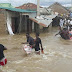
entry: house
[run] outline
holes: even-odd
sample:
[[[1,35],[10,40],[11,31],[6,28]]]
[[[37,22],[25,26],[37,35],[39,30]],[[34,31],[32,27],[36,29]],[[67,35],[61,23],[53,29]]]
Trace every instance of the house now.
[[[37,5],[32,3],[27,3],[22,5],[18,7],[16,7],[16,8],[28,10],[37,11]]]
[[[52,21],[52,18],[56,17],[56,15],[52,15],[48,13],[50,13],[47,9],[47,14],[49,15],[40,15],[38,18],[37,13],[37,12],[33,10],[36,8],[37,10],[37,5],[33,6],[35,5],[31,3],[28,3],[28,5],[30,5],[32,7],[34,6],[34,8],[32,8],[31,7],[32,10],[29,9],[31,8],[28,9],[29,8],[25,9],[13,8],[9,7],[0,7],[0,9],[4,10],[3,13],[4,19],[2,17],[2,22],[5,21],[3,22],[5,23],[1,24],[0,25],[2,25],[3,29],[4,27],[4,32],[3,33],[7,32],[11,35],[13,35],[17,33],[26,32],[40,32],[42,30],[48,29],[48,28]],[[24,8],[25,6],[25,5],[24,3],[24,7],[22,6],[19,7],[22,8],[20,7]],[[3,32],[2,28],[1,29]],[[0,19],[1,21],[1,17]]]
[[[46,27],[47,30],[52,21],[52,18],[53,18],[57,15],[51,15],[52,13],[51,9],[42,8],[40,5],[40,11],[39,9],[40,14],[41,15],[37,17],[37,13],[35,14],[36,13],[33,14],[32,12],[32,16],[30,13],[29,18],[32,22],[32,27],[33,25],[32,29],[34,30],[34,32],[44,31]],[[32,10],[37,11],[37,5],[36,5],[32,3],[26,3],[28,4],[24,4],[21,6],[15,8],[17,8],[29,10]],[[36,16],[35,17],[35,15],[36,15]],[[54,17],[52,17],[52,16],[53,16]],[[49,19],[49,17],[50,17],[50,18]]]
[[[22,5],[18,7],[15,7],[21,9],[30,10],[37,11],[37,5],[33,3],[27,3]],[[40,14],[42,15],[43,14],[47,14],[51,12],[51,10],[51,9],[44,8],[40,6]],[[50,12],[48,12],[49,10]]]
[[[38,26],[39,28],[40,29],[36,28],[38,31],[41,30],[45,31],[43,30],[47,31],[49,26],[53,25],[50,23],[52,23],[52,19],[56,17],[58,15],[53,14],[55,15],[42,15],[38,16],[35,18],[30,17],[30,19],[38,25],[40,26]]]
[[[17,9],[17,8],[0,7],[0,9],[4,9],[4,12],[3,13],[4,13],[4,16],[5,17],[4,20],[3,20],[5,23],[4,24],[3,28],[5,28],[5,26],[7,31],[7,30],[10,35],[14,35],[15,33],[21,33],[21,32],[31,32],[32,31],[32,21],[29,19],[29,15],[31,15],[32,16],[33,13],[35,13],[33,16],[35,15],[36,16],[35,14],[36,14],[36,11],[31,11],[31,10]],[[0,20],[1,20],[1,19]],[[4,21],[5,20],[5,21]]]
[[[60,14],[64,14],[68,15],[69,14],[69,10],[67,9],[63,6],[57,2],[55,2],[55,3],[49,6],[48,8],[49,8],[54,12],[58,12]]]
[[[0,9],[0,34],[2,34],[2,35],[7,33],[6,23],[5,14],[4,16],[5,9]],[[14,8],[10,3],[0,3],[0,7],[3,7]]]

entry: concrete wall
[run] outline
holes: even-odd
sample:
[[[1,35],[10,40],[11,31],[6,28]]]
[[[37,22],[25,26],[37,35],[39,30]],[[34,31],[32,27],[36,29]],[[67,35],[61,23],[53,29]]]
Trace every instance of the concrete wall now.
[[[4,11],[3,13],[0,13],[0,34],[8,34],[7,22],[10,23],[10,26],[12,26],[12,24],[11,24],[11,17],[17,17],[20,16],[20,13],[17,12],[12,12],[7,10],[7,11]],[[27,24],[25,21],[27,21],[26,19],[22,19],[23,20],[23,22],[21,27],[23,27],[22,29],[24,29],[23,32],[24,32],[26,27],[25,27],[25,24]],[[35,18],[36,17],[36,13],[26,13],[27,15],[29,15],[29,17]],[[32,25],[32,28],[34,32],[34,24]],[[10,20],[8,20],[10,16]],[[9,14],[7,15],[7,14]],[[9,17],[8,16],[9,15]],[[9,29],[11,29],[9,28]],[[24,13],[25,14],[25,13]]]
[[[19,16],[19,13],[17,12],[6,11],[10,14],[11,17],[15,17]]]
[[[6,11],[6,15],[7,19],[6,22],[7,20],[7,28],[10,35],[14,35],[14,33],[13,33],[15,29],[14,27],[15,27],[14,23],[15,25],[14,21],[14,17],[15,18],[20,16],[20,13],[16,12]]]
[[[35,18],[37,14],[35,13],[29,13],[29,17],[31,18]]]
[[[7,33],[6,28],[6,22],[5,17],[3,13],[0,13],[0,36],[2,34],[6,34]]]

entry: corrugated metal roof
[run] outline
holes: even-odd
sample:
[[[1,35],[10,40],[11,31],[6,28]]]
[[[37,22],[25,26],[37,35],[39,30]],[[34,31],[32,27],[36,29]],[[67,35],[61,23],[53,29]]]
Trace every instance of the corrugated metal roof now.
[[[0,7],[4,7],[15,8],[10,4],[12,3],[0,3]]]
[[[37,12],[35,11],[27,10],[14,8],[2,7],[0,7],[0,9],[4,9],[17,12],[26,12],[24,13],[28,12],[26,13],[33,12]]]
[[[42,25],[44,27],[48,27],[51,23],[53,18],[54,18],[58,15],[46,15],[48,16],[43,16],[39,17],[42,19],[34,18],[29,18],[40,25]]]
[[[39,23],[38,20],[37,20],[33,18],[28,18],[40,25],[44,27],[46,27],[48,26],[42,23]]]

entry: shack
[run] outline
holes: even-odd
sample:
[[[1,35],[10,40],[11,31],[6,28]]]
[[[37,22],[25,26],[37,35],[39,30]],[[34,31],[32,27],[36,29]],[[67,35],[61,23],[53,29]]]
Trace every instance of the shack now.
[[[36,11],[26,10],[14,8],[2,7],[0,7],[0,9],[4,9],[4,13],[3,11],[5,18],[5,23],[6,21],[5,26],[6,27],[8,27],[6,29],[10,35],[14,35],[16,33],[27,32],[32,30],[32,25],[29,25],[33,23],[29,20],[29,14],[33,15],[31,14],[34,13],[35,13],[34,16],[36,13]]]
[[[45,14],[41,12],[40,16],[37,16],[37,11],[32,11],[35,9],[30,10],[31,8],[29,10],[29,6],[28,9],[24,10],[26,9],[11,8],[7,7],[0,7],[0,9],[1,9],[5,10],[3,11],[4,15],[4,20],[5,22],[3,26],[2,26],[5,30],[7,32],[11,35],[13,35],[17,33],[30,32],[38,32],[46,30],[44,29],[48,30],[48,27],[51,26],[52,19],[56,17],[58,15],[52,14],[50,14],[50,11],[52,10],[46,10],[47,12]],[[35,7],[36,9],[36,4]],[[30,6],[32,6],[31,4]],[[22,5],[21,7],[23,7]],[[0,19],[1,21],[1,17]]]
[[[40,6],[39,7],[39,11],[40,15],[38,17],[36,12],[36,14],[33,14],[35,13],[29,14],[29,19],[31,23],[32,21],[32,31],[36,32],[40,32],[46,30],[47,31],[49,26],[51,26],[52,18],[56,17],[56,15],[52,15],[52,10],[50,9],[44,8]],[[21,9],[30,10],[37,11],[37,5],[32,3],[26,3],[28,4],[24,4],[18,7],[15,7]],[[35,15],[36,15],[36,16],[35,17]],[[30,25],[31,25],[31,24],[30,23]]]

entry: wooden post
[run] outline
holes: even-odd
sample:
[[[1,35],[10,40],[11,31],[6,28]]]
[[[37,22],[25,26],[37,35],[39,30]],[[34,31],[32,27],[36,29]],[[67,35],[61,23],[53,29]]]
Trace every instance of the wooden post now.
[[[34,21],[32,21],[32,32],[34,32]]]
[[[71,1],[71,9],[72,7],[72,0]]]
[[[25,32],[27,32],[27,19],[25,14]]]
[[[21,31],[21,26],[22,16],[21,18],[22,14],[21,12],[20,14],[20,18],[19,29],[19,34]]]

